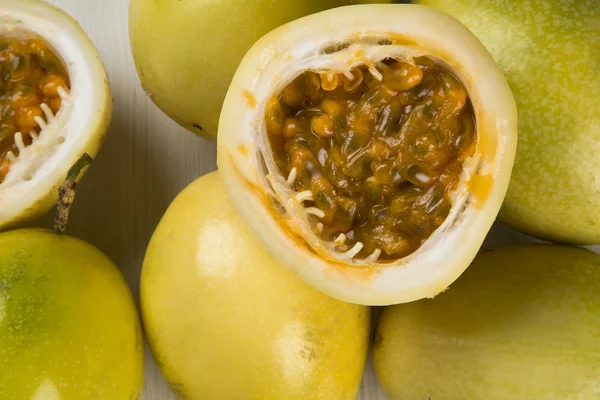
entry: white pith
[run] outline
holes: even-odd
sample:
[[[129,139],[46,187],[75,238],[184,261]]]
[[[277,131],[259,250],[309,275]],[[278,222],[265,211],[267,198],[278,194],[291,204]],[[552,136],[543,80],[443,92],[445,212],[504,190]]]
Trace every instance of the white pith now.
[[[516,147],[516,107],[506,81],[485,49],[470,32],[454,19],[425,7],[405,5],[372,5],[349,7],[328,11],[298,20],[267,35],[247,54],[235,76],[225,101],[219,129],[219,167],[228,193],[257,236],[277,260],[315,287],[336,298],[362,304],[394,304],[434,296],[443,290],[463,272],[477,252],[498,211],[507,187]],[[405,59],[426,54],[444,64],[465,84],[475,112],[478,143],[474,156],[464,162],[460,185],[452,194],[452,208],[444,223],[413,253],[396,261],[376,262],[381,253],[377,251],[365,258],[355,257],[361,249],[361,243],[341,253],[337,248],[346,238],[342,235],[332,242],[325,242],[318,236],[323,226],[318,220],[320,210],[303,206],[309,194],[292,191],[293,176],[281,176],[272,158],[264,123],[265,107],[271,93],[278,93],[297,76],[307,70],[344,72],[355,66],[366,64],[374,76],[378,75],[377,62],[385,58]],[[482,203],[475,200],[467,183],[475,173],[494,177],[489,196]],[[377,40],[387,38],[390,32],[412,40],[408,43],[379,45]],[[273,215],[276,211],[265,202],[265,194],[275,198],[285,211],[285,219]],[[486,143],[491,137],[496,148],[495,157],[484,153],[480,143],[481,135],[485,135]],[[325,55],[321,50],[337,43],[350,43],[348,48]],[[245,99],[249,92],[255,97],[256,105],[249,106]],[[240,153],[238,148],[248,148],[247,157]],[[298,237],[312,249],[298,244]],[[446,59],[445,54],[451,54],[454,59]]]
[[[70,91],[65,88],[58,89],[62,104],[55,116],[47,105],[41,105],[45,117],[35,119],[41,130],[38,134],[27,132],[16,132],[15,142],[19,150],[17,154],[8,154],[11,164],[9,172],[0,186],[0,226],[11,225],[13,220],[20,219],[20,215],[46,201],[45,197],[54,195],[60,182],[65,179],[68,168],[87,150],[95,154],[103,135],[98,128],[104,125],[109,114],[109,94],[106,75],[102,64],[92,44],[76,22],[54,7],[43,2],[27,0],[2,0],[0,4],[0,34],[21,37],[41,37],[64,63],[70,80]],[[23,146],[22,135],[31,135],[33,142],[28,146]]]

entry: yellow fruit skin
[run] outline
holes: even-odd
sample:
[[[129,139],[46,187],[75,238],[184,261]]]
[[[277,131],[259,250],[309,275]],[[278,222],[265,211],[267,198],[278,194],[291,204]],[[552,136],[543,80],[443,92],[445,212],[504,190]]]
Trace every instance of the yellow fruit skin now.
[[[510,185],[499,218],[526,233],[548,240],[577,244],[600,244],[600,110],[597,90],[600,86],[600,0],[532,0],[510,1],[486,0],[418,0],[423,4],[437,8],[461,20],[486,46],[504,72],[514,94],[519,112],[519,143]]]
[[[151,99],[167,114],[185,128],[206,138],[216,140],[219,114],[228,86],[239,63],[246,52],[262,35],[287,22],[315,12],[352,3],[350,0],[218,0],[131,0],[129,14],[130,39],[134,59],[141,82]],[[372,0],[368,2],[389,2],[389,0]]]
[[[600,256],[584,249],[545,245],[530,245],[509,247],[480,253],[464,274],[444,293],[433,299],[388,308],[383,311],[376,332],[373,357],[378,376],[390,400],[409,399],[478,400],[576,400],[600,399]]]
[[[340,302],[328,297],[313,289],[274,261],[251,234],[249,229],[237,214],[225,193],[217,172],[199,178],[182,192],[170,206],[152,237],[144,262],[141,283],[141,298],[144,323],[149,343],[161,371],[173,390],[185,399],[251,400],[304,400],[315,399],[332,400],[356,398],[367,354],[370,318],[369,308]]]
[[[0,233],[0,400],[43,399],[101,399],[128,400],[140,398],[143,379],[143,342],[140,324],[131,294],[119,271],[107,257],[95,248],[77,239],[41,230],[28,229]]]

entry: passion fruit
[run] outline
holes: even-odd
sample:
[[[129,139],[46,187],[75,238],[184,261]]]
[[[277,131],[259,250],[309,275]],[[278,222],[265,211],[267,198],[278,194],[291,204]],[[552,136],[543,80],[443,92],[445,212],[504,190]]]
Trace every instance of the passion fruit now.
[[[168,115],[185,128],[206,138],[214,140],[217,134],[217,123],[227,88],[239,63],[246,52],[262,35],[285,23],[309,14],[335,7],[354,3],[350,0],[228,0],[223,1],[199,0],[184,1],[172,0],[131,0],[129,15],[130,38],[133,56],[141,83],[152,100]],[[389,3],[391,0],[367,0],[372,3]]]
[[[490,0],[420,0],[419,2],[438,8],[455,16],[469,27],[488,48],[505,74],[514,94],[519,110],[519,143],[514,172],[500,216],[503,221],[524,232],[543,239],[574,244],[592,244],[600,242],[600,109],[597,105],[597,93],[589,88],[600,88],[600,53],[597,48],[600,41],[600,3],[596,0],[569,1],[527,0],[516,3]]]
[[[140,399],[143,379],[143,342],[140,324],[132,297],[124,280],[115,266],[107,257],[91,245],[74,238],[42,230],[26,229],[0,233],[0,399]]]
[[[321,291],[344,301],[376,305],[399,303],[437,295],[453,282],[473,259],[498,212],[509,181],[516,144],[516,107],[507,83],[482,44],[459,21],[427,7],[408,5],[368,5],[339,8],[300,19],[265,35],[245,56],[230,86],[221,114],[218,143],[218,163],[226,188],[237,209],[275,259]]]
[[[356,399],[367,354],[370,330],[370,313],[367,307],[344,303],[330,298],[310,287],[277,263],[253,236],[245,223],[236,213],[224,190],[217,173],[212,173],[199,179],[183,191],[170,206],[153,235],[144,260],[141,282],[141,299],[143,319],[150,347],[163,374],[173,390],[185,399],[240,399],[240,394],[249,399]]]
[[[502,248],[480,253],[472,265],[449,290],[437,298],[387,308],[382,312],[376,331],[373,353],[374,366],[389,400],[410,399],[483,400],[594,399],[599,397],[598,370],[600,363],[600,301],[600,256],[584,249],[547,245],[528,245]]]
[[[85,153],[95,156],[101,144],[111,116],[111,97],[107,77],[101,61],[93,45],[80,26],[68,15],[43,1],[31,0],[5,0],[0,11],[0,86],[0,230],[40,217],[53,206],[57,198],[57,189],[71,166]]]

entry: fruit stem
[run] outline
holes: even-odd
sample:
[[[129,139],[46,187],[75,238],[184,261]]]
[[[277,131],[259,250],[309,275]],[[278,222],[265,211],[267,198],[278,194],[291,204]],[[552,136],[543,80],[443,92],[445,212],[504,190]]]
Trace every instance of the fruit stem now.
[[[58,189],[58,198],[54,223],[54,229],[57,234],[65,234],[68,221],[70,208],[74,200],[76,191],[77,179],[81,173],[81,171],[92,163],[93,159],[85,152],[80,159],[69,169],[67,176],[64,182]]]

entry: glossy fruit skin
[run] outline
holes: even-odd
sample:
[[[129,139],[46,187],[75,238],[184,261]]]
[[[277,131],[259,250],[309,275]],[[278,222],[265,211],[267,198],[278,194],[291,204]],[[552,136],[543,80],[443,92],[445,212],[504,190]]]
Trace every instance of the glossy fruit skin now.
[[[152,100],[168,115],[185,128],[206,138],[216,140],[219,114],[228,86],[241,59],[254,42],[271,30],[287,22],[309,14],[331,8],[354,3],[350,0],[225,0],[221,1],[203,0],[131,0],[129,15],[130,38],[133,56],[142,85]],[[387,3],[391,0],[371,0],[367,2]]]
[[[141,298],[144,323],[149,343],[160,369],[173,390],[183,398],[235,400],[256,399],[352,399],[356,398],[367,354],[370,319],[370,308],[339,302],[313,289],[275,262],[252,235],[227,198],[217,172],[199,178],[182,192],[170,206],[152,237],[144,262],[141,283]]]
[[[106,399],[127,400],[140,398],[143,379],[143,341],[140,323],[131,294],[119,271],[105,255],[91,245],[74,238],[42,230],[28,229],[0,233],[0,399]]]
[[[584,249],[547,245],[528,245],[502,248],[480,253],[471,266],[448,290],[437,298],[388,308],[383,311],[376,331],[374,347],[374,362],[377,373],[389,399],[501,400],[596,399],[600,396],[598,378],[600,371],[600,256]]]
[[[600,3],[596,0],[528,0],[516,2],[488,0],[421,0],[418,2],[435,7],[456,17],[468,26],[488,48],[505,74],[513,92],[519,109],[519,145],[511,182],[500,218],[514,227],[534,236],[553,241],[578,244],[600,243],[600,115],[595,88],[600,87],[600,53],[597,46],[600,41]]]

